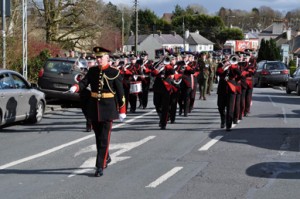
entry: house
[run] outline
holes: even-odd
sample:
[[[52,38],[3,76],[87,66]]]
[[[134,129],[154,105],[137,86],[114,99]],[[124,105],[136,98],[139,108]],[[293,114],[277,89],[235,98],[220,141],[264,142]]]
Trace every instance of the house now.
[[[287,25],[286,21],[282,20],[273,20],[273,23],[265,29],[263,30],[258,34],[259,38],[259,43],[260,43],[262,39],[269,40],[272,38],[273,39],[274,39],[283,33],[288,29],[288,25]]]
[[[214,50],[213,45],[215,44],[211,41],[205,38],[199,34],[199,31],[191,32],[190,32],[187,30],[185,34],[187,46],[184,48],[187,48],[188,46],[189,51],[196,52],[208,51],[212,51]]]
[[[138,40],[137,44],[138,52],[145,51],[149,54],[148,55],[149,59],[155,59],[155,51],[156,49],[160,49],[162,48],[170,50],[174,52],[179,52],[179,50],[183,48],[183,44],[184,42],[182,37],[174,32],[172,33],[174,34],[162,34],[161,32],[157,34],[143,35],[138,35]],[[124,51],[126,52],[130,52],[134,51],[135,45],[135,39],[134,35],[131,35],[127,41],[124,46]]]

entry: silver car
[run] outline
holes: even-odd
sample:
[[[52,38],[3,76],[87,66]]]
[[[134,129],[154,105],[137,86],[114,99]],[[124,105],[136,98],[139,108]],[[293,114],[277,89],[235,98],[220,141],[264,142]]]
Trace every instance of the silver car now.
[[[32,84],[25,80],[22,75],[12,70],[0,69],[0,128],[4,127],[17,122],[26,121],[33,123],[37,123],[41,121],[43,117],[45,110],[46,102],[44,93],[38,90],[36,84]]]

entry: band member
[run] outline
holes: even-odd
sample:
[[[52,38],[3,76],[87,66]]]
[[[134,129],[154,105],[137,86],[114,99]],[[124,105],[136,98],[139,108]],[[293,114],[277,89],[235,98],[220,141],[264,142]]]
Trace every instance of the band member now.
[[[123,85],[125,94],[126,104],[126,110],[128,110],[128,102],[130,105],[130,111],[131,113],[135,113],[136,109],[137,98],[137,94],[135,93],[130,93],[130,83],[131,83],[137,80],[137,75],[141,74],[140,73],[140,68],[138,64],[136,63],[137,59],[136,56],[132,55],[130,58],[130,63],[124,66],[123,69]]]
[[[234,113],[235,105],[236,92],[236,88],[235,81],[236,77],[240,75],[240,71],[237,69],[237,65],[235,64],[231,64],[228,59],[225,58],[221,63],[219,63],[216,74],[219,76],[218,90],[217,91],[218,96],[217,103],[220,116],[221,120],[221,128],[224,128],[226,122],[226,131],[230,131],[232,125]]]
[[[157,113],[159,117],[159,125],[161,129],[165,129],[166,128],[167,118],[168,120],[167,115],[162,116],[163,111],[168,110],[169,106],[169,94],[167,91],[163,81],[164,75],[164,68],[165,66],[164,61],[164,57],[162,57],[158,62],[154,63],[153,68],[151,74],[155,79],[154,78],[153,91],[153,102]],[[163,113],[166,114],[166,112]]]
[[[112,121],[119,118],[122,122],[126,117],[125,110],[125,101],[123,88],[122,83],[122,78],[119,70],[109,65],[109,55],[98,51],[97,60],[98,66],[90,68],[85,76],[79,83],[79,85],[75,85],[69,90],[73,90],[74,87],[80,91],[84,89],[90,85],[91,91],[91,95],[88,106],[88,115],[92,122],[92,127],[95,133],[97,152],[95,177],[103,176],[103,169],[107,167],[108,151],[109,147],[110,137],[112,126]]]
[[[180,98],[181,98],[179,105],[179,115],[181,115],[183,111],[185,117],[187,117],[189,112],[191,112],[190,110],[190,106],[191,102],[190,101],[192,93],[192,89],[194,88],[194,71],[189,65],[185,65],[185,68],[182,75],[181,88]]]
[[[141,74],[138,79],[142,82],[142,92],[138,94],[140,103],[139,108],[143,108],[144,109],[146,108],[148,103],[148,99],[150,84],[150,75],[152,68],[153,63],[152,61],[148,59],[148,55],[145,51],[142,55],[141,53],[141,61],[140,66],[141,70]]]
[[[253,56],[252,55],[249,59],[247,66],[245,67],[245,71],[247,71],[248,72],[246,76],[246,80],[247,86],[245,97],[245,109],[244,116],[248,116],[249,112],[250,114],[250,109],[252,102],[253,84],[253,76],[255,72],[256,68],[256,58]]]
[[[207,87],[209,76],[210,64],[208,60],[207,61],[207,56],[205,52],[202,52],[200,55],[200,59],[198,59],[198,63],[200,71],[198,83],[199,83],[199,87],[200,95],[199,99],[202,100],[200,99],[206,100]]]
[[[180,94],[180,84],[182,80],[182,75],[180,74],[176,74],[175,69],[177,66],[176,64],[177,60],[175,56],[170,56],[170,66],[165,66],[165,68],[169,69],[171,73],[172,76],[174,71],[174,75],[172,78],[172,85],[177,89],[173,89],[173,92],[171,93],[170,100],[170,105],[169,114],[170,122],[173,123],[175,122],[176,118],[177,105]]]
[[[246,59],[245,61],[244,59],[238,63],[240,68],[241,74],[241,89],[240,106],[240,111],[239,118],[237,119],[242,120],[244,116],[245,106],[245,100],[246,90],[248,86],[246,82],[246,77],[248,73],[249,72],[245,70],[245,66],[247,65]]]
[[[194,83],[191,85],[193,85],[192,90],[190,97],[189,113],[191,112],[194,107],[194,104],[196,95],[197,87],[197,83],[196,83],[198,78],[199,72],[199,70],[196,62],[194,58],[194,55],[190,54],[189,57],[189,62],[188,64],[194,72],[193,77],[193,79],[192,79]]]

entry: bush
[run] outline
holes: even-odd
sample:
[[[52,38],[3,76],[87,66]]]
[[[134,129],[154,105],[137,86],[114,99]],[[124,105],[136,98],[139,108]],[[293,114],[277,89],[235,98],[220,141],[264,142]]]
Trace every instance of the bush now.
[[[295,71],[297,67],[296,66],[296,61],[294,60],[290,60],[289,64],[290,74],[293,74]]]

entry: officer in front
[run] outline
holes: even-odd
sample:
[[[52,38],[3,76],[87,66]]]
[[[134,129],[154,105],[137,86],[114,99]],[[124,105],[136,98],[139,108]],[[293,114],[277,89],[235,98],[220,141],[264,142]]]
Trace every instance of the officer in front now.
[[[107,167],[108,152],[111,132],[112,126],[112,121],[119,118],[122,122],[126,117],[125,100],[124,93],[122,83],[122,78],[118,69],[110,66],[109,63],[109,57],[108,53],[104,52],[100,52],[96,54],[98,66],[90,68],[88,72],[83,79],[79,82],[79,86],[75,85],[79,91],[85,89],[89,84],[91,88],[91,97],[89,101],[88,110],[88,115],[92,122],[92,127],[95,133],[97,152],[95,177],[99,177],[103,175],[103,169]],[[95,50],[96,52],[101,50]]]

